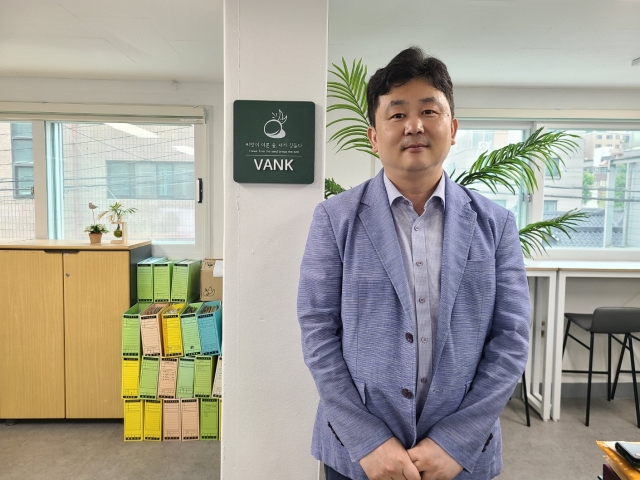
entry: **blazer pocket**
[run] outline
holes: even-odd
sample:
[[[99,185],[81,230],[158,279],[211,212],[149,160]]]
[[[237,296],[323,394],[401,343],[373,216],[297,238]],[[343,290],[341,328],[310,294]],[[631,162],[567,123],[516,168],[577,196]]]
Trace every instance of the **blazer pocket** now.
[[[353,381],[357,389],[363,404],[367,405],[366,404],[366,395],[365,382],[362,381],[357,379],[353,379]]]

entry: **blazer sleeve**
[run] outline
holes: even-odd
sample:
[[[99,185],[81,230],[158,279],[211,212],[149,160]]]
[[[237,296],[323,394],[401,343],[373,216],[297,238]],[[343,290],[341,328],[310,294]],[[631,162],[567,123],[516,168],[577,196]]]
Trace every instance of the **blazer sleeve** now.
[[[470,389],[456,412],[444,418],[432,427],[428,435],[455,459],[466,470],[471,472],[486,442],[494,425],[512,393],[515,385],[522,375],[528,358],[528,344],[530,325],[530,305],[527,278],[516,223],[513,215],[509,211],[495,255],[496,291],[492,326],[485,340],[482,356]]]
[[[298,316],[301,329],[302,347],[304,359],[315,381],[324,410],[334,432],[347,450],[352,461],[356,462],[393,436],[390,430],[384,422],[370,413],[363,403],[343,357],[341,333],[342,329],[341,313],[342,279],[343,267],[341,249],[336,239],[329,216],[321,203],[315,211],[301,267],[298,297]]]

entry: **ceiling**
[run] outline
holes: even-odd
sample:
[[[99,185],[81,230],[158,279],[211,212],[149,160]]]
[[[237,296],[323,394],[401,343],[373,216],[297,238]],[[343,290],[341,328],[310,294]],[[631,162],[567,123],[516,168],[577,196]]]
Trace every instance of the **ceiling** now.
[[[631,67],[631,60],[640,57],[640,0],[330,0],[329,18],[329,63],[362,57],[370,71],[385,65],[393,56],[408,45],[419,45],[448,64],[455,86],[507,86],[640,88],[640,66]],[[0,0],[0,76],[197,81],[223,81],[222,0],[19,0]]]

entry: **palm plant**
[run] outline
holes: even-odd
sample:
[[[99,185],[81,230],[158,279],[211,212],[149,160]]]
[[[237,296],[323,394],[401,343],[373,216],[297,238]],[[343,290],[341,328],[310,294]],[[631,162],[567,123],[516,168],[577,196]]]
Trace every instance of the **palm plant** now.
[[[561,176],[560,166],[565,165],[560,155],[575,152],[579,146],[575,140],[578,136],[563,132],[542,133],[542,128],[537,130],[525,141],[509,145],[490,152],[483,152],[467,171],[452,172],[451,179],[457,183],[473,190],[475,184],[482,184],[494,194],[498,193],[499,187],[505,187],[510,193],[515,194],[520,190],[532,192],[538,189],[536,170],[540,171],[544,166],[553,179]],[[347,116],[336,119],[328,123],[327,127],[346,122],[328,140],[337,144],[337,151],[346,150],[355,150],[379,157],[373,150],[367,135],[368,122],[366,97],[367,81],[367,68],[360,60],[354,60],[350,67],[343,57],[341,65],[333,64],[333,69],[328,71],[338,79],[328,82],[328,98],[334,99],[334,103],[328,106],[327,111],[347,111]],[[522,250],[525,257],[532,258],[534,253],[541,253],[550,245],[554,232],[560,232],[568,236],[576,231],[575,227],[589,215],[575,209],[553,218],[529,224],[519,231]],[[325,199],[345,190],[333,179],[328,177],[325,181]]]
[[[117,227],[114,232],[114,236],[118,238],[122,238],[122,231],[121,226],[123,219],[126,215],[135,213],[138,210],[135,208],[124,208],[123,204],[117,201],[115,203],[109,206],[108,210],[103,211],[98,215],[98,219],[100,219],[106,215],[108,219],[111,223],[117,223]]]

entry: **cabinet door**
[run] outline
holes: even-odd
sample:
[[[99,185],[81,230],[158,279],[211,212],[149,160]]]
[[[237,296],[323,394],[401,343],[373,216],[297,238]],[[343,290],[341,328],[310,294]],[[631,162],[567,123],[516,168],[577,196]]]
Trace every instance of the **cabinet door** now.
[[[42,251],[16,250],[2,250],[0,254],[0,353],[0,418],[11,419],[38,418],[65,418],[64,361],[62,257],[60,253],[46,253]]]
[[[63,254],[64,282],[66,396],[66,418],[123,418],[123,403],[121,397],[121,316],[129,307],[130,291],[129,252],[107,251],[97,252],[81,251],[77,253]]]

